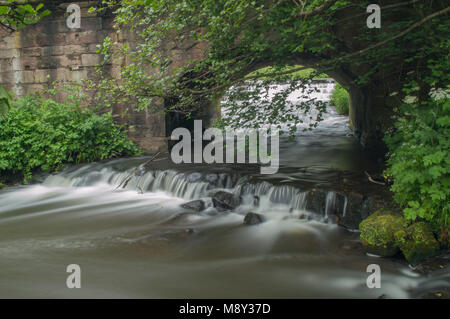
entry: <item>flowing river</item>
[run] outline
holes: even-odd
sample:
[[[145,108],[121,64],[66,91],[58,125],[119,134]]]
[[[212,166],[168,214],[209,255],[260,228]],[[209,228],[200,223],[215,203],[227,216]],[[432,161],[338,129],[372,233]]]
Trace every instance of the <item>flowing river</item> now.
[[[259,175],[259,170],[245,165],[173,165],[169,159],[157,160],[142,168],[148,157],[117,160],[70,167],[60,173],[51,175],[32,185],[12,188],[0,192],[0,297],[5,298],[377,298],[383,295],[389,298],[407,298],[420,296],[421,292],[438,287],[448,287],[450,277],[447,272],[436,272],[432,277],[419,274],[400,259],[385,259],[366,255],[361,249],[358,232],[350,227],[341,227],[330,216],[334,214],[344,217],[351,211],[351,189],[368,189],[376,194],[376,185],[368,185],[364,171],[379,172],[381,166],[361,149],[350,133],[347,118],[330,109],[319,127],[312,132],[302,134],[294,141],[282,140],[280,154],[281,165],[279,173],[272,176]],[[213,207],[211,198],[217,190],[225,190],[242,198],[242,203],[234,210],[220,211]],[[68,289],[66,266],[77,263],[81,268],[82,289]],[[381,289],[369,289],[366,284],[368,264],[378,264],[381,268]],[[256,225],[243,225],[244,215],[250,211],[264,215],[266,222]],[[195,199],[202,199],[206,205],[205,211],[197,212],[180,206]],[[314,194],[324,194],[312,200]]]

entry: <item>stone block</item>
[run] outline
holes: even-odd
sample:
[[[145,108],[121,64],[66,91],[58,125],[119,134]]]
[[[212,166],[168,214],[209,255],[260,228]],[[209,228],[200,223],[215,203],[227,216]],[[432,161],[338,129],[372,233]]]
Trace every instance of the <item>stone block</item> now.
[[[64,51],[64,54],[68,55],[71,54],[80,54],[87,53],[88,49],[87,46],[83,45],[67,45],[63,47]]]
[[[7,59],[15,57],[19,56],[17,50],[11,49],[0,49],[0,59]]]
[[[87,70],[83,69],[79,69],[77,70],[68,71],[67,74],[67,80],[70,81],[74,81],[79,82],[79,81],[87,79]]]
[[[39,84],[24,84],[23,86],[23,90],[22,94],[26,95],[37,92],[41,91],[45,89],[45,85]]]
[[[24,30],[20,31],[20,42],[23,48],[32,47],[39,47],[38,43],[37,45],[36,34],[33,32],[29,32],[31,31],[25,32],[28,30]]]
[[[15,58],[11,59],[11,64],[12,68],[10,68],[14,71],[19,71],[24,69],[24,64],[22,63],[22,59],[20,58]],[[30,68],[30,66],[29,65],[25,65],[29,70]],[[31,58],[34,59],[36,58]],[[37,62],[36,63],[37,65]]]
[[[41,60],[37,57],[23,57],[19,59],[14,59],[13,60],[13,65],[14,70],[33,70],[41,68],[42,70],[42,67],[38,67],[38,66],[41,62]],[[20,61],[19,62],[19,69],[17,69],[17,66],[15,65],[16,60]]]
[[[57,60],[53,57],[42,57],[37,64],[37,67],[34,69],[56,69],[59,65]]]
[[[32,71],[16,71],[15,80],[16,78],[16,83],[25,84],[31,84],[35,82],[34,73],[36,72]]]
[[[66,33],[66,44],[71,45],[89,44],[93,43],[97,43],[97,35],[96,31],[86,31],[82,32],[74,32]]]
[[[31,47],[27,48],[23,48],[22,51],[23,56],[32,57],[38,57],[42,56],[44,52],[44,48],[38,47]]]
[[[87,67],[91,66],[95,66],[99,64],[102,60],[102,58],[100,55],[94,54],[82,54],[81,57],[82,65]]]
[[[11,84],[11,85],[15,82],[14,77],[14,72],[0,72],[0,83],[4,84],[2,85]]]
[[[43,56],[56,56],[63,55],[64,53],[64,46],[60,46],[52,46],[44,47],[43,50]]]
[[[60,81],[66,81],[70,80],[70,72],[68,69],[64,68],[57,68],[52,75],[52,82],[53,80]]]
[[[115,31],[101,30],[102,31],[97,31],[97,41],[99,44],[103,43],[103,42],[106,37],[110,37],[113,43],[118,41],[118,35]]]
[[[64,68],[82,64],[81,63],[81,59],[79,55],[64,55],[60,56],[56,56],[52,57],[55,62],[56,60],[58,68],[64,67],[62,68]]]
[[[82,17],[81,22],[81,29],[84,31],[97,31],[102,30],[102,18],[100,17]]]
[[[92,81],[99,81],[101,79],[100,76],[97,71],[95,67],[86,67],[87,73],[87,79],[88,79]]]
[[[54,33],[52,34],[58,33],[62,33],[71,31],[72,30],[68,28],[67,23],[67,19],[58,19],[60,20],[55,20],[43,22],[40,23],[44,32],[47,33]]]
[[[53,38],[54,38],[52,35],[43,33],[41,34],[37,34],[34,32],[32,32],[35,38],[35,42],[37,47],[41,47],[48,46],[52,45],[54,43]]]
[[[91,53],[96,54],[98,49],[98,44],[94,43],[93,44],[89,44],[88,47],[88,53]]]
[[[139,134],[137,134],[136,137],[131,137],[131,141],[132,140],[145,152],[149,153],[162,152],[166,152],[168,149],[168,138],[166,137],[139,137]]]
[[[35,70],[34,75],[34,82],[37,83],[45,83],[49,82],[53,81],[51,80],[56,78],[56,71],[53,69],[46,69],[42,70]]]
[[[12,71],[12,60],[14,59],[0,59],[0,72],[8,72]]]

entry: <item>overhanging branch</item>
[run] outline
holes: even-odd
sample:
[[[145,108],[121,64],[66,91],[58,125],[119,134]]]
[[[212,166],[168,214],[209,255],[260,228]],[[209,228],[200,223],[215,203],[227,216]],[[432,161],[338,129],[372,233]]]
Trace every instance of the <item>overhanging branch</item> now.
[[[303,70],[311,68],[317,68],[327,66],[360,55],[377,48],[382,46],[390,42],[400,38],[404,36],[413,30],[419,27],[427,22],[432,19],[450,12],[450,7],[441,10],[427,16],[421,20],[416,22],[409,27],[403,31],[391,37],[372,45],[360,50],[345,55],[331,60],[318,63],[307,66],[298,67],[287,71],[275,73],[267,74],[262,74],[248,77],[244,78],[242,77],[233,81],[229,83],[218,86],[205,90],[193,90],[187,89],[192,94],[206,94],[212,92],[219,91],[238,83],[244,80],[256,80],[265,77],[273,77],[287,75]]]

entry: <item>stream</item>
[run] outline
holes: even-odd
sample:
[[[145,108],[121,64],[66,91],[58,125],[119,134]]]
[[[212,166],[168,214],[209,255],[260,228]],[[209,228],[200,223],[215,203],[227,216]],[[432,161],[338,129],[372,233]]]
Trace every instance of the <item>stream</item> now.
[[[312,132],[301,132],[295,141],[282,140],[280,146],[280,171],[273,175],[260,175],[258,167],[239,165],[174,164],[165,156],[139,169],[150,157],[122,159],[69,167],[59,173],[47,176],[35,184],[0,190],[0,298],[377,298],[383,295],[388,298],[414,298],[431,289],[450,286],[450,275],[445,271],[426,276],[416,272],[400,258],[385,259],[366,255],[362,250],[355,226],[342,227],[332,216],[343,219],[356,209],[351,199],[360,195],[362,202],[381,192],[379,186],[368,183],[364,172],[379,173],[383,167],[361,148],[348,127],[348,118],[329,108],[322,123]],[[241,204],[233,210],[220,211],[215,208],[211,199],[219,189],[231,192],[242,199]],[[81,289],[68,289],[66,266],[77,263],[81,268]],[[381,289],[369,289],[365,283],[369,274],[366,270],[369,264],[379,264],[381,269]],[[263,215],[267,221],[256,225],[243,225],[244,216],[250,211]],[[202,199],[207,207],[199,213],[181,206],[195,199]]]

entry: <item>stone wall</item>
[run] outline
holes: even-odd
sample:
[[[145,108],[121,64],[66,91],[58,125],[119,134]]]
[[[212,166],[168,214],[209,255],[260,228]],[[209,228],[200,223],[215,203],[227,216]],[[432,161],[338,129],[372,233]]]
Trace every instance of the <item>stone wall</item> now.
[[[36,24],[13,33],[0,28],[0,83],[20,97],[46,88],[55,81],[64,83],[89,79],[95,81],[99,78],[95,68],[103,58],[97,53],[97,45],[101,44],[104,38],[108,36],[114,41],[127,42],[132,45],[134,41],[134,34],[118,34],[113,30],[111,16],[98,16],[88,13],[88,8],[93,5],[94,1],[57,1],[49,8],[53,13]],[[131,138],[147,151],[167,150],[166,117],[162,112],[155,113],[134,111],[132,105],[116,105],[113,110],[118,114],[129,108],[126,118],[118,121],[127,122],[135,128],[130,134]],[[82,9],[81,27],[77,29],[69,29],[66,22],[68,15],[66,8],[71,3],[77,3]],[[105,67],[109,75],[115,78],[120,78],[120,65],[127,61],[114,61]],[[62,102],[66,96],[61,92],[57,98]],[[90,92],[90,96],[94,96],[96,92]]]

